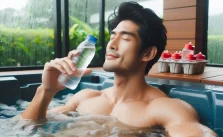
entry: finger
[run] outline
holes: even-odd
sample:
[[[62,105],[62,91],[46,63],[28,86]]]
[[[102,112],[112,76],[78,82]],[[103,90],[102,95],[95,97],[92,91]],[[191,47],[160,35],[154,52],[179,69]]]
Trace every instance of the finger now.
[[[44,69],[50,70],[54,70],[55,68],[52,64],[52,62],[53,60],[49,61],[51,62],[46,62],[44,65]],[[54,60],[55,60],[59,58],[55,58]]]
[[[55,63],[60,65],[66,70],[67,74],[71,75],[72,73],[73,75],[73,72],[69,65],[68,64],[64,59],[64,58],[56,60],[55,59]]]
[[[84,71],[84,74],[82,75],[88,75],[92,73],[92,69],[88,68]]]
[[[68,53],[68,58],[71,59],[72,59],[73,56],[77,56],[80,55],[80,52],[76,51],[77,50],[73,50]]]
[[[60,65],[52,61],[49,63],[50,62],[46,62],[44,68],[48,70],[52,70],[52,68],[55,69],[59,70],[60,72],[66,74],[66,70]]]
[[[63,61],[66,61],[69,66],[72,70],[72,71],[76,71],[77,70],[76,65],[72,60],[67,57],[63,59],[65,60]]]

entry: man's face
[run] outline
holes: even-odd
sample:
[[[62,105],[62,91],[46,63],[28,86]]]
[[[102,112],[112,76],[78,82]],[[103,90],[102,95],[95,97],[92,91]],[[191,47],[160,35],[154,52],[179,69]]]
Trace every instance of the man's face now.
[[[140,60],[139,52],[140,50],[140,38],[137,31],[138,31],[139,27],[137,24],[129,20],[125,20],[120,22],[117,26],[111,33],[110,40],[107,46],[106,51],[105,63],[104,63],[103,67],[105,71],[116,72],[125,72],[134,71],[138,69],[139,68]]]

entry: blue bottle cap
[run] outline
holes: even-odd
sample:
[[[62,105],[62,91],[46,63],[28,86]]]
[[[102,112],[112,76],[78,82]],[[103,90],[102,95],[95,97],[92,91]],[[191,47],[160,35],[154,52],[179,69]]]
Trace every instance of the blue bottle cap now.
[[[96,44],[97,40],[97,38],[92,35],[88,35],[87,38],[88,41],[94,44]]]

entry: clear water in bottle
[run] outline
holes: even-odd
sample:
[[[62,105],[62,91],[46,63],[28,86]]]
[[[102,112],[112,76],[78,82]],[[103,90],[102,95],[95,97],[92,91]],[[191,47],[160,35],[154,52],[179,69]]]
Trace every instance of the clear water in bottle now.
[[[86,40],[80,44],[76,50],[76,51],[80,52],[80,55],[78,56],[73,57],[72,60],[75,62],[77,70],[73,76],[71,77],[65,74],[61,74],[58,79],[59,82],[63,85],[73,90],[78,86],[78,82],[79,83],[84,72],[84,71],[90,63],[93,58],[95,54],[95,44],[97,39],[94,37],[90,35],[91,36],[88,36]]]

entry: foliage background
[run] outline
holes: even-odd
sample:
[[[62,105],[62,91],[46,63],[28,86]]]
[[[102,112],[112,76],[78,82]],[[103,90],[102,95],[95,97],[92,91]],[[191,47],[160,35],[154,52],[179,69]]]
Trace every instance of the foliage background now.
[[[28,1],[25,7],[18,11],[18,10],[12,8],[8,8],[0,11],[0,67],[15,66],[19,66],[42,65],[46,62],[54,58],[54,41],[53,18],[53,0],[28,0]],[[97,14],[99,11],[99,0],[84,0],[80,1],[76,0],[69,0],[69,8],[70,22],[69,20],[70,28],[69,32],[70,42],[70,50],[76,49],[77,45],[85,39],[88,34],[91,34],[99,38],[99,23],[91,23],[90,19],[92,14]],[[220,54],[223,53],[223,14],[218,14],[220,15],[209,16],[208,31],[208,42],[207,46],[208,54],[208,59],[209,63],[223,64],[223,56]],[[91,64],[102,64],[104,54],[101,46],[98,42],[96,45],[96,54]],[[106,5],[106,10],[113,10],[116,4],[127,0],[114,0]],[[105,29],[105,42],[107,43],[109,39],[108,29]]]

